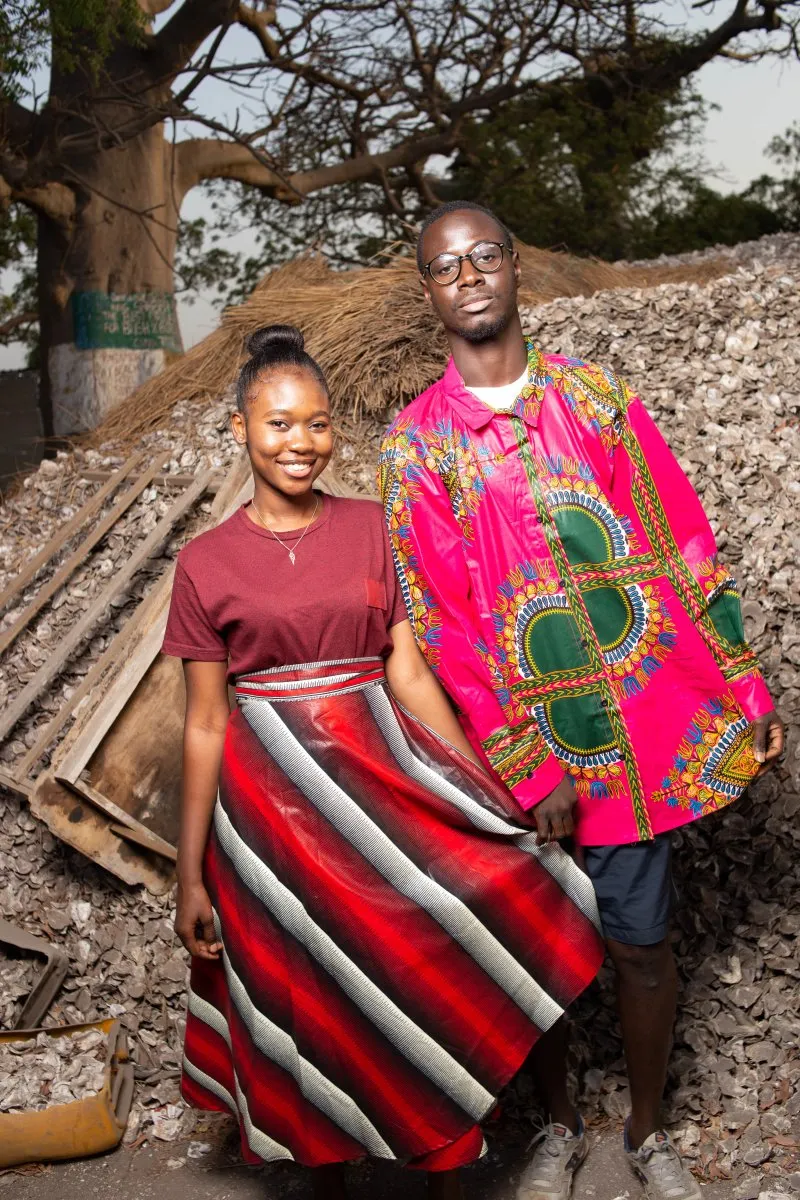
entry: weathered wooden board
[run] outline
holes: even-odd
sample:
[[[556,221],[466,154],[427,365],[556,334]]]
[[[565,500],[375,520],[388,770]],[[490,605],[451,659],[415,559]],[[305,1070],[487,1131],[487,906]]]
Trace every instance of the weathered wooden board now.
[[[106,796],[171,845],[176,845],[178,830],[178,804],[181,776],[181,747],[185,704],[184,687],[180,663],[160,655],[160,639],[154,658],[126,704],[86,764],[84,775],[94,789]]]
[[[82,643],[107,610],[113,599],[122,592],[141,567],[167,537],[172,527],[193,505],[204,491],[213,472],[207,471],[198,476],[195,483],[178,498],[148,536],[137,548],[121,569],[111,577],[105,589],[96,597],[47,661],[43,664],[14,700],[0,714],[0,738],[4,738],[43,691],[60,673],[72,654]]]
[[[181,662],[160,654],[171,592],[172,573],[170,569],[149,599],[151,608],[138,628],[134,646],[124,646],[117,669],[102,683],[102,698],[88,706],[86,714],[78,718],[60,747],[49,772],[35,788],[31,806],[48,820],[57,801],[58,780],[64,780],[74,812],[76,789],[109,802],[109,813],[101,811],[102,803],[81,805],[80,819],[68,829],[66,839],[127,882],[142,882],[151,890],[162,891],[171,865],[165,858],[154,874],[153,863],[158,856],[144,852],[137,876],[135,837],[121,841],[112,828],[114,808],[125,816],[118,824],[146,830],[174,847],[177,840],[182,759],[182,736],[185,700]],[[253,489],[247,459],[241,459],[224,481],[212,506],[211,523],[219,523],[249,498]],[[322,489],[336,495],[354,495],[332,475],[319,481]],[[59,818],[59,836],[64,836],[64,822]]]
[[[49,542],[28,562],[0,596],[0,609],[4,608],[10,600],[16,598],[35,577],[39,570],[59,552],[83,525],[101,509],[106,499],[127,476],[140,464],[144,457],[144,453],[139,451],[132,454],[115,473],[107,475],[105,484],[86,502],[72,518],[63,525]]]
[[[86,560],[93,549],[155,478],[159,469],[169,456],[165,452],[141,474],[119,499],[101,521],[94,526],[53,575],[38,591],[20,615],[0,636],[0,654],[4,651],[27,626],[48,602]]]
[[[120,838],[112,829],[113,820],[59,781],[48,772],[38,780],[30,798],[31,811],[45,822],[54,835],[82,853],[126,883],[133,885],[143,884],[154,894],[162,894],[172,886],[174,864],[160,854],[151,853]]]

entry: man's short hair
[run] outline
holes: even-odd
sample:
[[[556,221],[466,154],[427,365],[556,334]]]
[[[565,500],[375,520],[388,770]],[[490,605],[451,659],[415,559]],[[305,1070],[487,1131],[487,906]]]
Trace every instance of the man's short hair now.
[[[422,244],[424,235],[428,228],[442,218],[452,213],[463,211],[474,211],[482,213],[490,218],[498,225],[504,236],[504,240],[513,250],[513,237],[506,225],[489,209],[477,203],[466,200],[452,200],[441,204],[426,215],[421,225],[417,241],[416,255],[418,270],[423,273],[425,265],[422,255]]]

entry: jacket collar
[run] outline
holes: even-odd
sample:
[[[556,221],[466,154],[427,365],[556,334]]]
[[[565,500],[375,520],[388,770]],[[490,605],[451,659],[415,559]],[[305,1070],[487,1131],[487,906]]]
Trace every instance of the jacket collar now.
[[[494,419],[506,417],[506,412],[497,412],[484,403],[466,387],[451,357],[440,383],[447,399],[470,428],[479,430],[487,425]],[[546,375],[544,357],[531,340],[526,338],[528,357],[528,383],[517,398],[510,412],[523,420],[532,428],[536,426],[546,386],[549,381]]]

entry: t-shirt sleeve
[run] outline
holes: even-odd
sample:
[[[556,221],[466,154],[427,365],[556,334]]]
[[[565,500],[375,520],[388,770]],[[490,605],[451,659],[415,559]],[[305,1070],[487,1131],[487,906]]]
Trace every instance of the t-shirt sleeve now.
[[[205,661],[228,661],[228,652],[223,639],[211,624],[198,596],[193,582],[179,560],[175,572],[170,607],[162,650],[165,654],[186,659]]]

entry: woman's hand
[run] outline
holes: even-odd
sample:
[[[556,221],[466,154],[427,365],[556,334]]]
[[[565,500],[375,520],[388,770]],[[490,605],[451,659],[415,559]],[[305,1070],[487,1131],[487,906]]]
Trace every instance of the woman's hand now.
[[[176,914],[174,928],[182,943],[191,955],[209,960],[218,960],[223,943],[216,938],[211,900],[203,884],[199,882],[194,884],[184,885],[179,882],[178,888]]]

